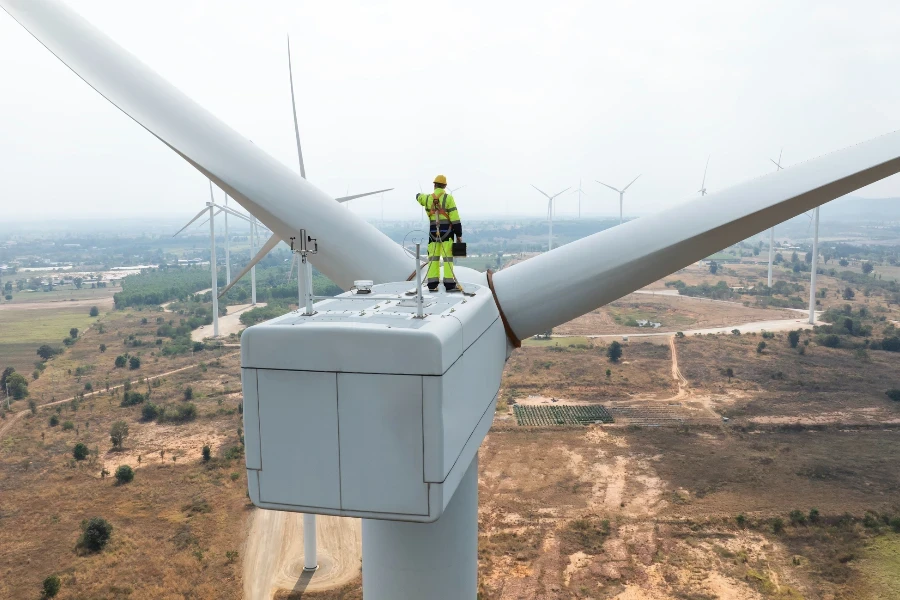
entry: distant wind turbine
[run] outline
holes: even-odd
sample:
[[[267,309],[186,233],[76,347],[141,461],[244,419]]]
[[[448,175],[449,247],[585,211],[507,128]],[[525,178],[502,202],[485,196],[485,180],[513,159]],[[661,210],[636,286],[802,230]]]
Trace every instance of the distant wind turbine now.
[[[570,189],[569,187],[552,196],[549,195],[532,184],[532,187],[548,199],[548,208],[549,232],[548,251],[552,250],[553,208],[553,201],[554,199]]]
[[[624,223],[623,222],[623,200],[624,194],[627,190],[641,175],[639,175],[621,190],[620,190],[602,182],[595,180],[598,183],[610,189],[619,193],[620,207],[620,224]]]
[[[771,288],[773,284],[773,271],[774,249],[774,226],[770,228],[769,252],[767,285]],[[777,161],[770,158],[770,160],[776,167],[776,172],[783,169],[781,163],[783,151],[783,146],[779,153],[779,157]]]
[[[707,190],[705,186],[705,181],[708,169],[710,157],[709,155],[708,157],[704,171],[703,179],[701,187],[698,191],[701,195],[701,196],[705,196],[707,194]]]
[[[576,193],[578,194],[578,218],[580,221],[581,215],[581,203],[582,195],[589,196],[583,191],[582,186],[582,181],[580,178],[579,184],[577,189],[572,191],[573,194]]]

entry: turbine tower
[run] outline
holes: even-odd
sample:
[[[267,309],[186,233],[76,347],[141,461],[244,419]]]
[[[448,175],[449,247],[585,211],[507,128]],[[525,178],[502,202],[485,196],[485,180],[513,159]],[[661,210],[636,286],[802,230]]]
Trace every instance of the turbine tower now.
[[[552,243],[553,235],[553,201],[554,199],[570,189],[569,187],[551,196],[541,190],[532,184],[531,186],[548,199],[548,212],[549,228],[548,247],[548,251],[553,249]]]
[[[707,159],[702,182],[701,187],[698,191],[702,196],[707,195],[707,190],[705,186],[705,181],[708,169],[708,166],[711,155]]]
[[[620,215],[620,225],[624,222],[623,215],[623,199],[624,195],[627,190],[641,175],[639,175],[621,190],[620,190],[602,182],[595,180],[598,183],[610,189],[619,193]]]
[[[817,262],[818,254],[819,213],[820,207],[817,206],[814,211],[814,234],[812,250],[811,271],[810,296],[808,324],[815,325],[816,290]]]
[[[582,195],[589,196],[583,191],[582,186],[582,181],[580,178],[579,184],[577,189],[572,191],[573,194],[576,193],[578,194],[578,218],[580,221],[581,215],[581,203]]]
[[[361,293],[349,292],[245,330],[241,342],[246,467],[250,500],[261,508],[362,518],[363,592],[365,600],[475,600],[477,593],[478,503],[478,450],[490,427],[507,357],[527,338],[593,310],[771,226],[900,171],[900,132],[889,134],[685,203],[576,241],[493,274],[457,266],[456,276],[468,295],[438,293],[425,314],[420,279],[412,302],[406,295],[409,276],[420,268],[401,246],[213,116],[57,0],[0,0],[3,8],[92,87],[189,162],[281,238],[299,240],[302,256],[345,290],[359,280]],[[296,460],[301,456],[316,456],[312,464]]]
[[[768,270],[767,285],[770,289],[773,284],[773,271],[774,249],[774,225],[770,228],[769,235],[769,251]],[[783,151],[783,147],[779,153],[779,157],[777,161],[770,159],[770,161],[774,163],[776,167],[776,172],[782,170],[783,168],[781,164]]]

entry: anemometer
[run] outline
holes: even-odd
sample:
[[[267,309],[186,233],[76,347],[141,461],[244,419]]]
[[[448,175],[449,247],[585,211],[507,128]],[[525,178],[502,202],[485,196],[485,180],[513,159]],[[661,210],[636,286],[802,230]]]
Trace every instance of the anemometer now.
[[[312,270],[312,266],[308,259],[309,255],[318,253],[317,238],[312,238],[308,236],[305,229],[301,229],[299,237],[299,246],[295,247],[295,243],[296,237],[290,237],[290,246],[293,253],[299,254],[301,259],[298,265],[298,311],[300,306],[304,306],[305,310],[302,316],[311,316],[315,314],[313,307],[314,295]]]

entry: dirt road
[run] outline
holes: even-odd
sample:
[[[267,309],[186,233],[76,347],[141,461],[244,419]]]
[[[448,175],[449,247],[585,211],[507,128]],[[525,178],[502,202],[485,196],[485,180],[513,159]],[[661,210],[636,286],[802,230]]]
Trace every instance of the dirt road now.
[[[219,318],[219,337],[226,337],[233,333],[237,333],[246,327],[240,320],[240,315],[248,310],[258,307],[265,307],[267,303],[257,303],[255,306],[250,304],[232,305],[228,307],[228,314]],[[191,336],[193,341],[200,341],[213,335],[213,325],[207,325],[200,327],[192,332]]]
[[[322,516],[317,517],[318,570],[311,574],[304,573],[303,532],[303,514],[255,509],[251,517],[250,531],[244,550],[244,600],[270,600],[275,592],[280,589],[299,592],[327,590],[352,582],[361,572],[361,523],[359,519]]]

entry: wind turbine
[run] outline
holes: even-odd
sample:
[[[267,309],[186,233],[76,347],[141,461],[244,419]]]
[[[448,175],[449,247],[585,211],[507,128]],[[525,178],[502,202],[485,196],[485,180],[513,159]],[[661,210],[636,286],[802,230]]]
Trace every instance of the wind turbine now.
[[[703,196],[707,195],[707,190],[705,186],[705,181],[707,173],[709,161],[711,154],[707,159],[702,182],[701,187],[698,192]]]
[[[768,270],[767,285],[770,289],[773,284],[773,271],[774,249],[774,225],[770,228],[769,235],[769,251]],[[770,158],[770,160],[776,167],[776,172],[783,170],[782,163],[783,146],[779,153],[779,157],[777,161]]]
[[[308,314],[292,313],[247,329],[241,339],[246,461],[250,498],[257,507],[362,518],[363,590],[365,600],[474,600],[477,594],[478,450],[491,424],[506,359],[524,339],[593,310],[771,226],[900,171],[900,131],[799,164],[789,172],[773,174],[719,191],[576,241],[493,274],[457,266],[456,275],[470,296],[446,296],[423,315],[419,281],[416,312],[403,305],[412,263],[402,247],[213,116],[57,0],[0,0],[2,7],[92,87],[187,160],[281,238],[304,236],[319,271],[347,290],[358,279],[375,283],[363,292],[320,301]],[[314,454],[317,460],[311,465],[296,459]],[[375,309],[389,327],[370,318]]]
[[[217,280],[217,263],[215,237],[215,217],[223,210],[215,203],[212,180],[209,183],[210,201],[206,203],[206,207],[199,212],[181,229],[172,236],[175,237],[205,214],[208,213],[208,220],[210,227],[210,260],[213,328],[213,337],[219,337],[218,308],[218,300],[219,296],[217,292],[218,283]]]
[[[553,201],[554,199],[570,189],[569,187],[551,196],[541,190],[532,184],[532,187],[548,199],[548,212],[549,228],[548,247],[548,251],[552,250],[553,224]]]
[[[220,291],[220,297],[226,293],[248,272],[252,272],[252,291],[253,301],[255,305],[255,266],[284,239],[273,233],[256,254],[239,274],[233,279],[229,279],[229,283]],[[299,127],[295,101],[290,43],[290,38],[287,34],[287,48],[292,111],[300,174],[302,178],[306,180],[306,173],[299,133]],[[355,199],[394,190],[393,188],[378,190],[349,196],[349,188],[346,196],[335,198],[337,203],[346,203]]]
[[[582,182],[580,178],[579,184],[577,189],[572,191],[573,194],[576,193],[578,194],[578,218],[580,221],[581,215],[581,203],[582,195],[589,196],[583,191],[582,186]]]
[[[621,190],[620,190],[602,182],[595,180],[598,183],[610,189],[619,193],[620,207],[620,225],[624,222],[623,217],[623,200],[624,194],[627,190],[641,175],[639,175]]]

